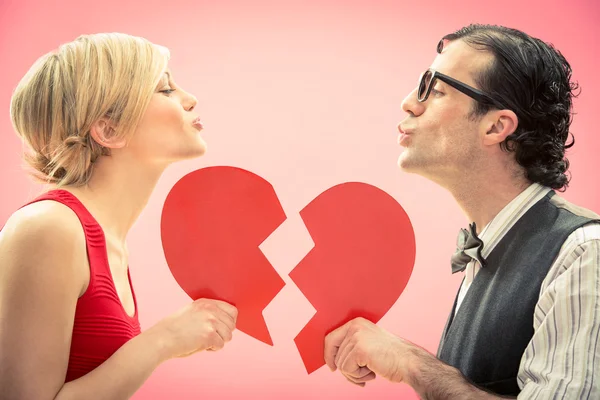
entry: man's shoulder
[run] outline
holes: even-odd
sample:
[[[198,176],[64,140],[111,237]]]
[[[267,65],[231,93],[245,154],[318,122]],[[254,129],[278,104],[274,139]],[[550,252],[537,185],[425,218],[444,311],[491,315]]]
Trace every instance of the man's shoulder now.
[[[575,247],[582,246],[586,243],[593,242],[600,242],[600,221],[592,221],[587,223],[573,231],[569,236],[562,247],[564,252],[564,250],[572,249]]]
[[[573,214],[579,216],[587,218],[592,220],[596,220],[600,222],[600,215],[593,211],[589,209],[575,204],[567,200],[563,197],[555,193],[550,199],[550,203],[558,208],[568,211]]]

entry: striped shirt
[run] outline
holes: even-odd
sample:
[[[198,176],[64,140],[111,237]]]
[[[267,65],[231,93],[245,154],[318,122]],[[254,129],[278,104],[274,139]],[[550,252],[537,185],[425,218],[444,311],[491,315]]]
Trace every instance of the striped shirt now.
[[[539,298],[534,311],[534,334],[522,357],[517,379],[521,392],[518,399],[600,399],[600,223],[590,223],[576,230],[567,238],[541,286]],[[483,243],[482,255],[485,259],[509,230],[529,209],[546,195],[551,189],[534,183],[509,203],[486,226],[479,235]],[[465,269],[465,275],[457,300],[457,312],[474,278],[481,267],[476,260],[472,260]]]

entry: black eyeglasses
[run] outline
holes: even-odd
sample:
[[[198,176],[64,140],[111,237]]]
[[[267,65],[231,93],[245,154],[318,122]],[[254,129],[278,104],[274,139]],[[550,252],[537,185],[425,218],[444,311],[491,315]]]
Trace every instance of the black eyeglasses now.
[[[417,98],[419,102],[425,102],[428,98],[436,79],[438,79],[444,82],[475,100],[495,107],[499,109],[506,109],[506,107],[485,93],[468,85],[446,75],[432,69],[427,69],[421,76],[419,84]]]

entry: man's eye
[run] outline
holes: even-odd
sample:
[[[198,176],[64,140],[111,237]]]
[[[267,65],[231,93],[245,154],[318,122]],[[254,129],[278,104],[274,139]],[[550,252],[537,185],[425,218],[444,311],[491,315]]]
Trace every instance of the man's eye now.
[[[441,96],[445,94],[439,91],[434,88],[432,88],[430,92],[436,96]]]

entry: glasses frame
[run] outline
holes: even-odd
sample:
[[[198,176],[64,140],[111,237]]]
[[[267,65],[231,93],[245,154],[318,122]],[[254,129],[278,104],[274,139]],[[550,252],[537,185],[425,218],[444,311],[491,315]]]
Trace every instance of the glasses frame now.
[[[436,79],[438,79],[466,95],[479,102],[493,106],[499,109],[508,109],[504,105],[487,94],[449,76],[430,68],[423,72],[420,78],[417,94],[417,100],[420,102],[425,102],[428,98],[433,87]],[[425,89],[425,93],[421,95],[421,89],[426,83],[424,79],[429,71],[432,75],[429,84]]]

